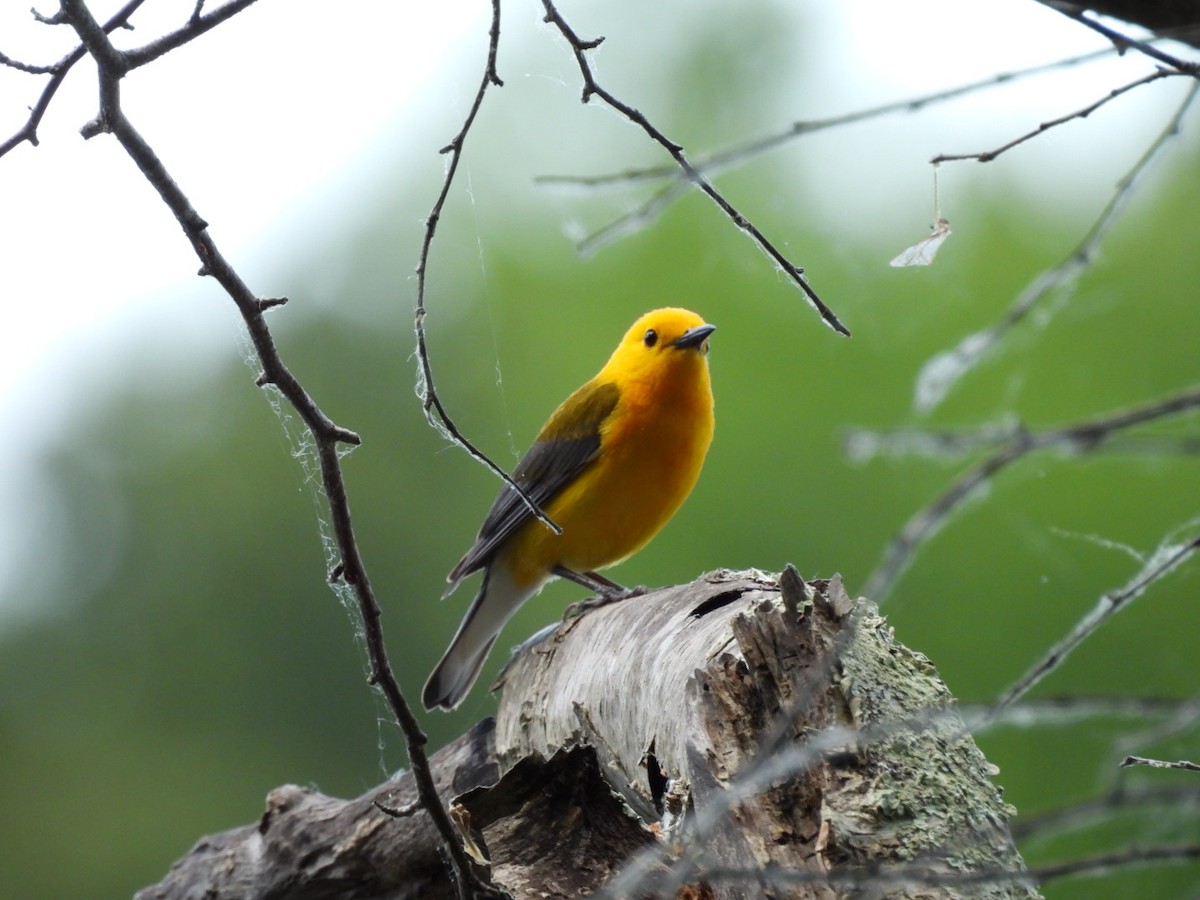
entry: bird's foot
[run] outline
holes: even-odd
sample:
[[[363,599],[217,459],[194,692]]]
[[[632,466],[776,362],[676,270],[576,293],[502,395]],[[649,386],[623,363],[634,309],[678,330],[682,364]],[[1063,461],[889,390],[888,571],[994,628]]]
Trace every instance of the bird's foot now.
[[[648,592],[648,588],[642,584],[633,588],[618,587],[614,589],[598,591],[595,596],[570,604],[564,612],[563,619],[564,623],[580,617],[588,612],[601,607],[642,595]]]

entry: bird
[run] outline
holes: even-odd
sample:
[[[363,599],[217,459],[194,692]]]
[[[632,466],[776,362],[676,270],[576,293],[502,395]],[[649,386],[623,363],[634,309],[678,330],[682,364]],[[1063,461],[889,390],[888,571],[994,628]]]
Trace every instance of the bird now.
[[[669,307],[649,311],[633,323],[599,373],[573,393],[551,415],[514,471],[513,480],[562,531],[557,534],[536,518],[518,492],[506,484],[494,502],[470,548],[449,573],[445,598],[470,574],[483,569],[482,583],[450,644],[426,682],[421,696],[425,709],[453,710],[466,698],[502,628],[523,603],[554,578],[568,579],[595,593],[600,602],[634,595],[597,571],[623,561],[646,545],[678,510],[696,484],[714,434],[714,405],[708,362],[709,338],[716,328],[688,309]]]

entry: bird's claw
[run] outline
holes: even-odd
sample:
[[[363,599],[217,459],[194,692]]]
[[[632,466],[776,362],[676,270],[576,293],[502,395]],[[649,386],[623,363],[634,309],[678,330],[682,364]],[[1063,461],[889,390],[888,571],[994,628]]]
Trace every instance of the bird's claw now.
[[[578,619],[588,612],[601,607],[646,594],[649,589],[644,585],[640,585],[633,588],[628,588],[606,592],[600,592],[593,596],[573,603],[567,606],[563,615],[562,623],[567,623]]]

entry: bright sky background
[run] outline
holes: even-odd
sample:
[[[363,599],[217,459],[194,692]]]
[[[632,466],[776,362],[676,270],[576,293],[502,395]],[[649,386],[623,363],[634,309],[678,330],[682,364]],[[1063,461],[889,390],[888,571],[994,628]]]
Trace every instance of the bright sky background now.
[[[252,287],[269,290],[257,276],[281,266],[301,217],[350,215],[336,201],[347,191],[363,192],[362,179],[380,137],[419,120],[421,110],[469,97],[479,77],[490,6],[485,0],[421,3],[363,0],[334,5],[307,0],[263,0],[203,38],[124,80],[127,110],[213,228],[214,237]],[[21,146],[0,160],[0,300],[4,322],[0,372],[0,415],[10,428],[0,472],[0,586],[7,561],[22,553],[21,508],[37,499],[27,480],[28,458],[61,423],[65,398],[86,396],[93,373],[151,307],[174,334],[239,336],[231,302],[217,310],[195,276],[197,262],[166,209],[109,136],[84,142],[77,131],[95,112],[95,80],[81,64],[62,87],[40,129],[40,147]],[[1095,49],[1101,41],[1032,0],[901,2],[855,1],[820,6],[821,46],[841,74],[822,88],[820,114],[833,114]],[[0,52],[32,63],[56,61],[73,43],[69,29],[34,23],[25,2],[0,3]],[[920,208],[914,212],[914,240],[922,235],[931,202],[926,160],[938,150],[985,150],[973,136],[968,144],[863,149],[864,159],[846,158],[843,164],[877,172],[883,155],[908,167],[901,178]],[[1047,98],[1046,80],[989,91],[973,105],[974,115],[994,118],[999,142],[1037,124]],[[1126,60],[1124,71],[1098,76],[1094,69],[1055,75],[1052,100],[1061,114],[1148,70]],[[40,93],[44,79],[0,69],[0,139],[16,131]],[[130,47],[172,28],[189,14],[194,0],[150,0],[136,16],[138,31],[121,39]],[[832,191],[825,200],[830,227],[852,229],[872,220],[873,191]],[[1044,142],[1052,151],[1129,159],[1132,145],[1087,143],[1081,128]],[[1140,99],[1127,103],[1125,115],[1142,117],[1144,127],[1125,130],[1140,146],[1162,125],[1165,107]],[[1007,177],[1023,179],[1030,192],[1069,190],[1058,165],[1040,175],[1036,166],[1012,166]],[[432,157],[450,135],[414,131],[407,152]],[[538,17],[539,4],[509,2],[504,15],[524,28]],[[96,0],[91,4],[101,20],[121,4]],[[935,133],[914,119],[913,139]],[[605,64],[615,66],[619,50],[611,47]],[[161,297],[170,293],[172,306],[165,318]],[[39,0],[39,10],[53,12],[53,0]],[[400,284],[396,296],[408,297],[412,286]],[[402,212],[418,220],[428,210]],[[978,133],[959,121],[963,135]]]
[[[426,83],[459,59],[460,34],[483,21],[484,5],[463,0],[414,5],[381,1],[345,3],[334,12],[328,3],[263,0],[193,44],[126,78],[122,94],[131,117],[212,227],[219,246],[233,261],[250,256],[268,264],[287,258],[287,246],[271,247],[289,234],[288,213],[357,178],[352,165],[389,125],[404,118]],[[143,299],[194,279],[197,262],[167,210],[109,136],[83,141],[77,130],[96,113],[95,76],[80,63],[59,92],[39,131],[40,147],[20,146],[0,161],[0,291],[9,335],[0,359],[0,414],[25,413],[21,397],[58,369],[63,357],[115,322],[119,328]],[[25,3],[0,4],[0,50],[25,61],[54,62],[74,43],[67,28],[34,23]],[[6,138],[22,123],[46,80],[0,69],[0,126]],[[131,47],[181,24],[193,6],[192,0],[149,0],[136,15],[137,31],[120,36]],[[90,5],[100,20],[121,3],[94,0]]]

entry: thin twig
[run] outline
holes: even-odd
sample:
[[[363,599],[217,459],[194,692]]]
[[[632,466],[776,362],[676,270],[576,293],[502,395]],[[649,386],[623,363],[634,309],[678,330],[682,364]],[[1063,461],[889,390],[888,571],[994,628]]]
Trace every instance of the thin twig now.
[[[1022,426],[1012,423],[1001,423],[972,429],[947,430],[907,428],[889,429],[852,428],[846,431],[843,442],[847,458],[856,463],[864,463],[878,457],[944,459],[958,458],[977,451],[997,448],[1010,442]],[[1200,436],[1181,434],[1177,435],[1122,435],[1106,440],[1101,446],[1089,449],[1088,453],[1105,453],[1126,456],[1138,455],[1155,457],[1200,455]],[[1071,448],[1063,446],[1064,451],[1070,452]]]
[[[126,71],[148,63],[200,36],[250,6],[256,0],[231,0],[223,6],[205,15],[199,15],[200,3],[186,25],[153,41],[144,47],[128,51],[115,51],[122,59],[121,67]],[[45,66],[36,66],[20,63],[0,54],[0,63],[33,74],[47,74],[51,76],[24,125],[0,146],[0,157],[27,140],[33,147],[38,145],[37,129],[59,87],[71,69],[86,53],[85,45],[81,44],[56,63]],[[106,34],[128,25],[128,19],[146,0],[131,0],[99,28]]]
[[[1176,719],[1186,715],[1194,719],[1200,706],[1200,698],[1181,699],[1160,697],[1071,695],[1033,700],[1023,700],[1008,707],[988,720],[987,727],[1006,726],[1016,728],[1028,728],[1045,726],[1070,727],[1085,721],[1116,718],[1146,720]],[[980,721],[989,710],[987,706],[972,704],[962,704],[957,708],[964,719],[970,721]],[[973,733],[978,735],[983,729],[976,729]]]
[[[882,602],[911,562],[916,550],[945,524],[951,515],[985,483],[1006,467],[1035,451],[1049,449],[1066,450],[1073,453],[1089,452],[1123,430],[1200,408],[1200,389],[1115,414],[1063,427],[1037,432],[1018,429],[1000,450],[966,470],[933,501],[910,518],[890,543],[880,564],[867,580],[863,593],[877,603]]]
[[[500,0],[492,0],[493,12],[485,70],[472,104],[458,133],[440,152],[450,155],[441,188],[425,223],[425,230],[417,267],[417,296],[414,314],[414,327],[417,347],[418,373],[416,391],[427,421],[441,435],[458,446],[504,481],[507,486],[518,494],[532,514],[557,535],[562,531],[509,475],[471,442],[454,423],[437,393],[429,354],[425,321],[427,313],[425,302],[428,260],[442,211],[455,177],[467,137],[488,89],[492,86],[504,86],[496,68],[500,31]]]
[[[0,51],[0,65],[26,73],[35,75],[52,74],[56,71],[58,64],[41,65],[26,63],[8,56]]]
[[[583,258],[589,258],[602,249],[635,232],[647,228],[656,220],[676,201],[687,194],[691,188],[691,184],[684,175],[680,175],[633,210],[616,218],[577,242],[576,249]]]
[[[1120,764],[1122,768],[1141,766],[1163,769],[1181,769],[1191,771],[1200,771],[1200,763],[1185,760],[1169,761],[1130,755],[1126,757]]]
[[[803,292],[812,306],[817,310],[825,324],[837,332],[849,336],[850,332],[804,278],[804,270],[790,261],[749,219],[735,208],[688,159],[682,146],[668,138],[637,109],[617,98],[597,82],[588,59],[589,55],[604,39],[582,40],[561,15],[551,0],[542,0],[545,11],[545,21],[555,26],[567,41],[571,48],[584,83],[581,99],[586,104],[594,95],[642,130],[669,153],[686,177],[688,183],[695,185],[707,195],[737,227],[749,236],[788,276]]]
[[[754,868],[714,867],[701,870],[702,878],[708,882],[767,884],[778,888],[817,885],[862,891],[883,886],[921,888],[944,887],[948,888],[1008,884],[1034,886],[1050,881],[1078,875],[1093,875],[1115,869],[1171,862],[1181,863],[1200,859],[1200,843],[1149,847],[1135,847],[1104,854],[1019,870],[947,871],[931,871],[921,862],[837,868],[825,872],[787,869],[771,864]]]
[[[1105,49],[1012,72],[1003,73],[945,90],[822,119],[795,121],[786,129],[699,158],[694,164],[696,170],[707,176],[736,167],[794,139],[817,132],[899,113],[912,113],[968,94],[1053,70],[1074,66],[1112,55],[1113,49]],[[652,224],[671,204],[687,193],[691,184],[678,165],[670,164],[591,176],[541,176],[535,179],[537,183],[589,187],[601,187],[633,184],[670,178],[670,183],[632,211],[615,219],[578,243],[577,247],[582,254],[589,255],[621,237]]]
[[[982,163],[991,162],[1006,152],[1054,128],[1074,120],[1087,118],[1091,113],[1128,92],[1144,85],[1166,78],[1180,76],[1181,72],[1159,68],[1154,72],[1112,90],[1102,98],[1083,108],[1048,121],[1040,123],[1037,127],[993,150],[970,153],[948,154],[938,154],[929,161],[933,165],[951,161],[976,160]]]
[[[263,314],[264,303],[251,291],[217,247],[207,229],[207,224],[120,107],[120,79],[128,69],[124,56],[113,46],[82,0],[61,0],[62,15],[70,22],[97,63],[100,92],[100,110],[97,119],[83,130],[87,135],[111,132],[175,216],[202,264],[201,274],[213,276],[237,305],[263,368],[258,382],[273,384],[297,411],[311,433],[316,447],[322,480],[341,560],[338,568],[341,578],[355,592],[363,622],[370,665],[369,680],[381,689],[404,736],[420,802],[437,829],[452,862],[452,871],[461,898],[467,898],[487,889],[478,883],[437,792],[424,748],[427,741],[394,676],[385,647],[379,609],[356,540],[338,451],[341,444],[359,444],[359,436],[329,419],[283,363]]]
[[[1162,721],[1153,723],[1138,731],[1124,735],[1113,744],[1112,751],[1115,756],[1132,755],[1135,749],[1158,744],[1172,739],[1186,732],[1191,733],[1200,719],[1200,697],[1193,697],[1186,701],[1181,701],[1176,710]]]
[[[954,347],[931,358],[921,368],[914,391],[914,405],[918,412],[926,413],[938,405],[963,376],[973,369],[1016,325],[1053,292],[1072,286],[1079,275],[1093,264],[1101,244],[1113,227],[1131,195],[1134,185],[1167,143],[1180,132],[1182,119],[1200,92],[1200,82],[1192,85],[1171,119],[1142,155],[1117,183],[1107,204],[1081,242],[1058,264],[1038,274],[1021,292],[1001,320],[985,329],[967,336]]]
[[[1087,16],[1080,4],[1055,0],[1039,0],[1045,5],[1072,19],[1106,37],[1121,54],[1131,48],[1157,61],[1195,78],[1200,78],[1200,64],[1183,60],[1158,48],[1149,43],[1132,38]]]
[[[1072,628],[1071,632],[1032,667],[978,720],[972,722],[972,729],[986,724],[1015,702],[1061,665],[1078,646],[1114,615],[1145,592],[1147,588],[1179,567],[1200,548],[1200,534],[1182,543],[1164,543],[1135,576],[1121,588],[1102,595],[1090,611]]]
[[[27,140],[34,147],[39,143],[37,130],[57,90],[74,64],[86,55],[85,47],[81,44],[58,62],[45,68],[51,76],[34,106],[30,109],[30,114],[23,126],[0,145],[0,158]],[[105,34],[126,25],[130,17],[146,0],[130,0],[101,27]]]
[[[1032,841],[1056,838],[1071,831],[1087,828],[1111,821],[1115,814],[1146,806],[1157,808],[1176,808],[1180,816],[1193,821],[1200,804],[1200,786],[1190,788],[1179,784],[1161,785],[1157,784],[1135,785],[1122,783],[1106,795],[1028,817],[1018,817],[1010,826],[1013,838],[1024,847]]]
[[[734,166],[798,137],[894,114],[912,113],[989,88],[1004,85],[1050,71],[1082,64],[1112,55],[1114,50],[1104,49],[1015,71],[1001,73],[951,88],[821,119],[797,120],[785,129],[702,157],[695,164],[697,169],[707,174]],[[534,180],[540,183],[573,185],[592,187],[655,181],[674,176],[681,177],[677,166],[666,165],[631,169],[621,172],[590,176],[541,176]]]
[[[984,449],[992,449],[1009,444],[1024,428],[1018,421],[1009,420],[968,429],[948,430],[909,428],[884,429],[856,428],[847,429],[843,437],[843,448],[846,455],[852,462],[861,464],[883,456],[893,458],[916,457],[937,459],[956,458]]]

